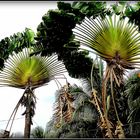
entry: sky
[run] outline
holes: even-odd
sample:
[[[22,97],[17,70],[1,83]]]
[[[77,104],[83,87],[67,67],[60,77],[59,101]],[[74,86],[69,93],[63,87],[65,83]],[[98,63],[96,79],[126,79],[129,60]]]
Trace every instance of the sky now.
[[[42,16],[50,9],[56,9],[57,5],[56,1],[33,2],[21,1],[13,2],[15,1],[11,2],[0,2],[0,40],[6,37],[9,37],[15,33],[20,32],[24,32],[24,31],[26,27],[32,29],[36,34],[36,31],[37,27],[42,20]],[[55,92],[58,88],[53,80],[46,86],[44,86],[39,88],[35,90],[35,94],[37,98],[36,110],[36,114],[33,118],[33,124],[32,128],[36,127],[37,126],[41,126],[44,128],[46,127],[46,123],[49,121],[52,116],[53,112],[52,110],[53,108],[53,104],[55,100]],[[15,88],[7,87],[0,87],[0,130],[5,130],[9,130],[9,127],[6,129],[7,121],[9,119],[12,112],[23,93],[24,91],[25,90]],[[24,133],[24,116],[20,115],[24,112],[25,107],[20,107],[15,118],[11,131],[11,133],[20,132]],[[69,77],[68,73],[66,73],[66,77],[67,77],[69,82],[72,84],[76,83],[79,84],[78,80]],[[65,84],[65,80],[58,80],[63,84]]]

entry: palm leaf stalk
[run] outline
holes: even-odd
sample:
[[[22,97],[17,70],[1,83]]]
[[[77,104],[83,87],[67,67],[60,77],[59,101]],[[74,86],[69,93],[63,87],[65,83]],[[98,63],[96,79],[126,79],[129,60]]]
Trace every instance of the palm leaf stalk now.
[[[9,132],[9,135],[6,137],[8,138],[10,134],[10,132],[12,128],[13,123],[17,112],[20,105],[20,103],[22,99],[22,97],[21,97],[13,111],[10,117],[6,126],[5,131],[5,132]],[[9,131],[6,131],[7,130],[11,119],[12,119],[11,125],[10,126]]]
[[[93,87],[93,78],[92,73],[93,75],[93,70],[96,60],[95,58],[95,62],[94,60],[92,65],[91,72],[91,85],[92,89],[91,98],[90,102],[95,105],[96,108],[100,116],[100,120],[99,125],[102,131],[104,136],[107,137],[113,137],[113,134],[111,129],[113,128],[110,121],[109,121],[107,117],[108,116],[104,117],[101,107],[101,102],[98,96],[97,97],[97,92]],[[105,135],[104,133],[105,130]]]
[[[56,100],[54,106],[54,116],[53,114],[55,121],[55,125],[57,128],[61,127],[61,126],[63,122],[70,122],[72,120],[72,116],[75,109],[74,108],[72,104],[74,100],[73,96],[70,94],[69,89],[70,85],[69,83],[65,83],[67,84],[65,85],[57,92],[56,93]]]
[[[139,68],[140,60],[140,34],[138,31],[138,27],[132,23],[128,23],[128,18],[127,18],[120,20],[120,17],[116,15],[111,15],[113,16],[106,16],[103,20],[101,16],[100,16],[94,19],[92,17],[88,19],[87,17],[80,25],[77,24],[75,28],[73,30],[75,36],[75,40],[80,42],[82,46],[83,45],[86,46],[93,50],[93,52],[102,58],[107,64],[103,81],[102,86],[102,103],[104,114],[107,118],[106,103],[107,94],[106,91],[106,86],[109,79],[115,83],[119,87],[124,84],[123,83],[123,77],[126,70],[126,69],[130,69]],[[113,104],[115,109],[116,115],[118,117],[117,112],[114,102]],[[118,121],[121,127],[121,123],[119,119],[118,118]],[[113,97],[112,95],[112,98],[114,101]]]
[[[39,87],[46,85],[50,80],[54,80],[56,75],[57,76],[62,74],[67,71],[66,70],[64,64],[60,61],[58,61],[57,56],[58,55],[53,54],[52,56],[46,57],[41,57],[40,55],[32,56],[30,58],[30,53],[32,52],[32,48],[27,49],[27,48],[23,50],[24,51],[17,53],[19,54],[13,53],[6,62],[5,67],[2,72],[1,70],[0,77],[0,85],[23,89],[25,90],[23,94],[23,95],[19,101],[21,106],[25,106],[25,112],[22,114],[25,115],[25,124],[24,135],[25,139],[30,137],[30,132],[32,121],[32,117],[33,117],[35,113],[36,97],[34,93],[34,90]],[[18,106],[19,108],[19,103]]]
[[[22,98],[18,101],[18,102],[11,115],[9,119],[5,129],[3,133],[1,134],[0,138],[9,138],[10,136],[10,132],[15,118],[17,112],[20,105],[21,100]],[[11,120],[12,120],[9,130],[10,131],[7,130]]]

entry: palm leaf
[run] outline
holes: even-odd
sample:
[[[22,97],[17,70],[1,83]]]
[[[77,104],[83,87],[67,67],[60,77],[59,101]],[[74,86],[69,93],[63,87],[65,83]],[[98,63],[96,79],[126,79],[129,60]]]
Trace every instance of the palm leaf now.
[[[62,108],[63,108],[64,103],[63,102],[63,98],[62,94],[59,93],[61,92],[57,91],[56,94],[56,100],[54,104],[54,114],[53,114],[55,126],[58,127],[60,127],[62,122],[63,116]]]
[[[100,16],[95,19],[91,18],[85,18],[85,20],[79,25],[77,24],[73,31],[75,35],[75,39],[76,41],[80,41],[81,45],[84,45],[94,50],[94,52],[102,58],[109,63],[115,60],[115,62],[119,64],[125,68],[132,68],[140,63],[139,59],[140,49],[140,34],[138,31],[138,27],[132,23],[128,23],[128,19],[122,20],[119,19],[119,16],[115,15],[111,16],[113,17],[107,16],[103,20]]]
[[[9,57],[9,58],[5,64],[5,67],[3,71],[1,71],[0,76],[0,85],[11,86],[11,87],[22,88],[27,88],[25,87],[29,84],[29,80],[33,88],[36,88],[43,85],[47,83],[51,80],[54,79],[55,76],[62,74],[67,71],[66,70],[65,67],[62,62],[57,60],[57,55],[53,54],[52,56],[48,57],[42,57],[39,55],[29,57],[30,53],[32,52],[31,49],[25,49],[21,52],[17,54],[15,53]]]
[[[91,122],[95,121],[96,122],[98,117],[97,113],[98,114],[96,110],[94,105],[90,102],[89,101],[85,101],[83,105],[79,105],[74,112],[73,119],[74,120],[79,120],[83,119],[83,120]]]
[[[57,127],[60,127],[63,121],[65,122],[69,122],[71,121],[74,110],[75,110],[72,103],[73,103],[74,99],[72,95],[68,92],[68,88],[70,88],[66,85],[60,89],[58,93],[57,91],[57,93],[54,109],[54,113],[55,123]]]

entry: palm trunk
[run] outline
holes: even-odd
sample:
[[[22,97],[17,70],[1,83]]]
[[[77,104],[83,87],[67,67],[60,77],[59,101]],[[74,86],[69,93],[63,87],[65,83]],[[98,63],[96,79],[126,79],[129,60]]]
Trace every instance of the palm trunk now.
[[[26,91],[25,89],[24,99],[23,103],[26,109],[24,114],[23,112],[24,115],[25,113],[25,123],[24,134],[24,138],[30,138],[31,127],[32,123],[32,117],[34,116],[35,102],[36,102],[35,99],[33,92],[33,91],[30,86],[28,87],[27,87]]]
[[[31,126],[31,111],[30,106],[27,106],[26,108],[25,121],[24,135],[24,138],[30,138]]]

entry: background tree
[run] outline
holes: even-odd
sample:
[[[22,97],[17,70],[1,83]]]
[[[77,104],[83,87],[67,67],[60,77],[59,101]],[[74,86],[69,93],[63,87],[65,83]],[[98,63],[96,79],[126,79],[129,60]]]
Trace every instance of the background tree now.
[[[71,76],[75,78],[82,77],[90,77],[90,73],[92,65],[92,61],[93,60],[88,57],[88,53],[87,51],[83,52],[84,51],[80,52],[78,50],[79,43],[74,41],[73,40],[74,36],[73,35],[72,29],[74,28],[76,24],[81,22],[85,17],[86,16],[91,16],[91,15],[95,17],[101,14],[103,14],[107,12],[105,8],[105,2],[75,2],[71,4],[71,3],[58,2],[58,10],[51,10],[46,13],[42,18],[42,22],[38,25],[37,32],[37,37],[35,38],[37,42],[37,47],[35,47],[35,51],[40,52],[41,52],[42,56],[54,53],[55,51],[58,55],[58,59],[63,61],[70,75]]]
[[[4,66],[4,62],[9,58],[9,55],[12,55],[13,52],[19,53],[18,52],[22,51],[23,48],[33,47],[35,44],[34,36],[34,32],[30,29],[29,28],[25,28],[25,31],[23,32],[19,32],[14,34],[9,37],[6,37],[0,41],[0,69],[2,70]]]
[[[38,126],[36,127],[33,129],[32,128],[31,134],[31,138],[45,138],[46,137],[45,134],[46,136],[45,131],[41,126]]]
[[[127,118],[129,123],[129,132],[130,136],[137,137],[139,137],[140,135],[140,129],[139,125],[140,121],[139,117],[140,109],[140,98],[139,94],[140,86],[140,77],[139,70],[135,71],[133,71],[133,72],[129,74],[128,78],[126,80],[126,86],[125,95],[127,99],[128,105],[128,110],[127,108],[128,114],[129,114]]]
[[[130,22],[134,23],[135,24],[139,27],[139,31],[140,29],[140,20],[139,16],[140,6],[140,2],[134,2],[133,4],[129,4],[132,2],[128,3],[130,2],[125,2],[126,1],[122,2],[116,2],[116,3],[111,5],[111,11],[109,12],[114,13],[121,16],[121,18],[123,18],[128,17]]]
[[[51,121],[48,124],[46,128],[46,137],[49,138],[81,138],[88,137],[86,138],[95,137],[100,137],[102,136],[96,122],[98,119],[98,114],[96,109],[95,108],[94,103],[93,105],[90,101],[91,97],[86,93],[84,92],[82,88],[81,88],[76,85],[69,86],[69,96],[74,99],[70,102],[72,103],[74,110],[72,113],[72,117],[71,120],[67,121],[64,116],[64,118],[59,124],[59,126],[56,122],[58,115],[56,115],[58,111],[55,108],[54,112],[55,111]],[[62,95],[61,89],[60,91],[57,92],[57,93],[55,104],[57,103],[58,105],[58,96],[61,97],[58,93],[59,92],[61,92]],[[69,109],[64,106],[68,104],[66,104],[65,103],[62,109]],[[61,117],[60,114],[59,117]]]

